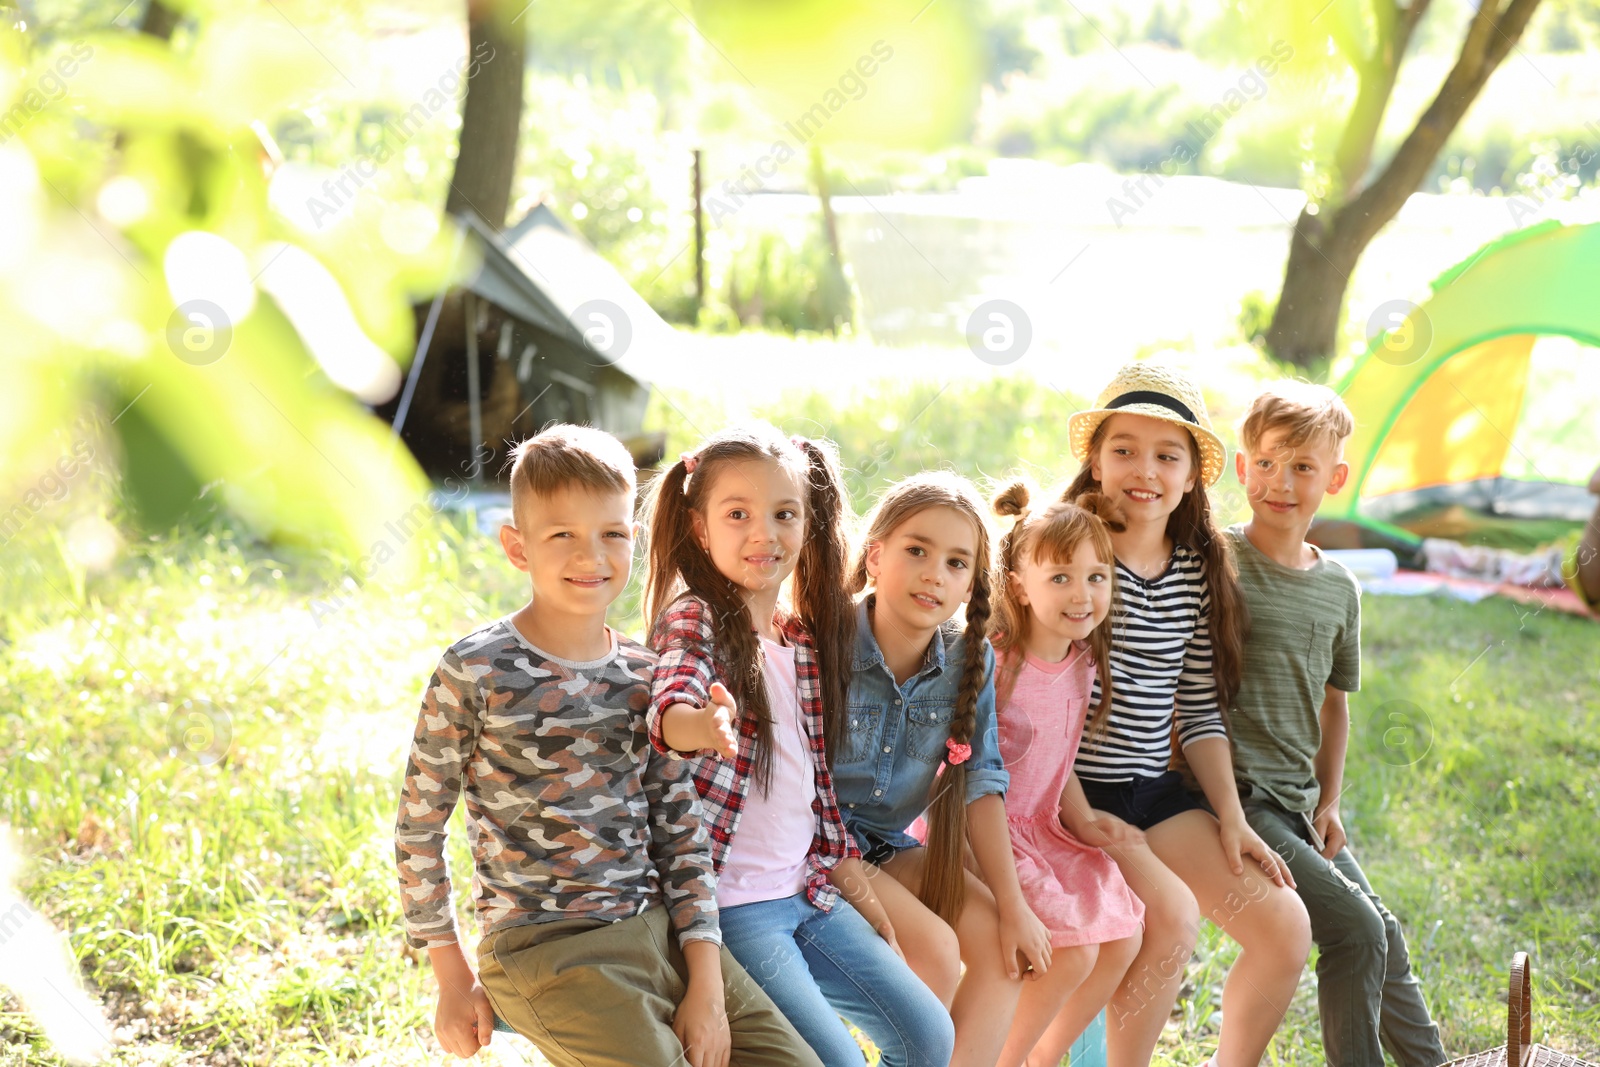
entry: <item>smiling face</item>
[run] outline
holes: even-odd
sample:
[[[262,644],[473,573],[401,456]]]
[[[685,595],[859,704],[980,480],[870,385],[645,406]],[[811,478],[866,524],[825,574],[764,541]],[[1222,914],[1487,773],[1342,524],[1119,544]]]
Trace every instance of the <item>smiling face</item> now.
[[[751,459],[719,464],[713,472],[714,481],[706,488],[704,509],[690,512],[694,535],[718,571],[737,585],[745,596],[773,595],[795,568],[804,537],[804,491],[795,475],[773,459]]]
[[[970,598],[977,560],[979,532],[967,515],[951,507],[937,506],[923,509],[901,522],[883,540],[871,543],[865,557],[867,571],[873,580],[876,595],[874,621],[878,625],[889,624],[908,634],[928,634],[954,616],[958,608]]]
[[[1035,560],[1029,551],[1016,570],[1007,573],[1017,601],[1029,610],[1029,650],[1051,661],[1061,658],[1072,641],[1085,639],[1106,617],[1110,609],[1112,584],[1112,567],[1101,560],[1093,544],[1085,538],[1076,547],[1069,561]]]
[[[574,485],[547,493],[529,495],[515,516],[515,524],[501,526],[500,540],[510,562],[531,576],[534,602],[540,611],[578,616],[601,616],[626,586],[630,574],[635,528],[632,493],[602,491]]]
[[[1269,427],[1250,447],[1241,449],[1236,455],[1236,472],[1247,493],[1254,521],[1269,528],[1297,532],[1295,537],[1302,540],[1325,494],[1338,492],[1343,486],[1349,469],[1340,458],[1334,445],[1325,438],[1313,438],[1297,446],[1288,445],[1289,430]]]
[[[1091,473],[1106,495],[1122,507],[1129,524],[1164,523],[1186,494],[1196,487],[1198,468],[1193,441],[1187,431],[1169,421],[1137,414],[1117,413],[1107,418],[1100,430],[1100,444],[1091,454]]]

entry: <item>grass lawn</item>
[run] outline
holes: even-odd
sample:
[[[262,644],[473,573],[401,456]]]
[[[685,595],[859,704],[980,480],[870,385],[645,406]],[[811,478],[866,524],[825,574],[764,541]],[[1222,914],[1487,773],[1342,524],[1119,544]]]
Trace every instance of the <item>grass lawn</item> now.
[[[422,682],[450,640],[518,604],[518,584],[487,541],[442,526],[425,532],[434,568],[420,580],[379,573],[360,589],[331,562],[277,556],[226,531],[174,541],[132,542],[113,573],[89,578],[64,570],[57,556],[9,554],[0,610],[0,815],[25,857],[23,895],[70,934],[72,949],[123,1038],[115,1064],[381,1064],[441,1062],[430,1028],[434,996],[425,965],[401,946],[391,839],[399,776]],[[1535,1035],[1567,1051],[1600,1059],[1600,847],[1596,768],[1600,761],[1600,630],[1588,621],[1536,614],[1510,604],[1368,598],[1365,687],[1356,699],[1345,820],[1370,876],[1409,930],[1415,959],[1452,1055],[1503,1041],[1505,971],[1514,948],[1535,953]],[[1221,983],[1231,951],[1208,929],[1156,1062],[1191,1065],[1213,1049]],[[1322,1062],[1310,972],[1269,1055],[1274,1064]],[[14,1001],[0,996],[0,1065],[59,1064]],[[539,1062],[527,1045],[500,1036],[481,1062]],[[459,834],[452,859],[463,876],[471,867]]]

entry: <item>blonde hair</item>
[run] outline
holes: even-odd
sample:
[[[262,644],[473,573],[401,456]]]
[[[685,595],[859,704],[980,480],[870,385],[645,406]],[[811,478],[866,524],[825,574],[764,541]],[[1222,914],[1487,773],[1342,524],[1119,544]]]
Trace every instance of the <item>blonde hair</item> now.
[[[513,525],[532,498],[547,496],[567,488],[580,487],[596,493],[627,493],[631,499],[637,489],[633,458],[622,443],[612,435],[591,427],[568,424],[556,424],[514,446],[508,458]]]
[[[1037,509],[1030,507],[1035,487],[1021,478],[1008,483],[993,500],[995,514],[1015,519],[1010,528],[999,538],[992,578],[995,607],[989,635],[997,656],[996,708],[1008,704],[1024,659],[1020,653],[1031,631],[1032,614],[1019,598],[1008,576],[1026,559],[1038,563],[1068,563],[1081,545],[1089,542],[1100,562],[1111,568],[1111,595],[1115,601],[1115,554],[1109,531],[1124,529],[1122,513],[1107,495],[1089,491],[1074,497],[1062,496]],[[1095,626],[1087,639],[1101,683],[1101,700],[1091,708],[1085,731],[1096,735],[1102,730],[1111,706],[1112,683],[1110,670],[1111,628],[1103,624]]]
[[[1280,429],[1286,432],[1284,444],[1291,448],[1299,448],[1312,441],[1327,443],[1337,454],[1355,427],[1352,413],[1337,392],[1326,386],[1293,379],[1288,379],[1268,384],[1253,400],[1239,427],[1239,437],[1242,447],[1254,449],[1268,431]]]
[[[972,522],[976,536],[972,586],[965,615],[965,647],[954,717],[950,725],[950,740],[967,745],[975,732],[977,703],[985,684],[988,642],[985,637],[990,615],[990,537],[979,494],[970,481],[949,471],[926,471],[900,481],[883,493],[868,520],[868,530],[849,577],[850,593],[860,593],[868,583],[867,556],[872,544],[884,542],[905,522],[926,510],[943,506],[963,514]],[[953,927],[964,903],[963,853],[966,831],[966,763],[950,763],[948,751],[928,816],[928,852],[920,896],[922,903]]]

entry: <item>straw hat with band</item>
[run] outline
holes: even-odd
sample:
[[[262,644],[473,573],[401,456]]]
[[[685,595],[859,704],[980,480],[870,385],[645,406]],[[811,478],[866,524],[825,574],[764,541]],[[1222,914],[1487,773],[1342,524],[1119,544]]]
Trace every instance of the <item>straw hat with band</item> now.
[[[1201,391],[1173,367],[1153,362],[1137,362],[1123,366],[1101,394],[1094,409],[1077,412],[1070,417],[1068,426],[1071,454],[1080,461],[1086,460],[1090,441],[1099,425],[1109,416],[1120,412],[1156,418],[1181,426],[1192,434],[1199,448],[1201,463],[1201,484],[1209,486],[1220,477],[1226,462],[1226,448],[1212,430]]]

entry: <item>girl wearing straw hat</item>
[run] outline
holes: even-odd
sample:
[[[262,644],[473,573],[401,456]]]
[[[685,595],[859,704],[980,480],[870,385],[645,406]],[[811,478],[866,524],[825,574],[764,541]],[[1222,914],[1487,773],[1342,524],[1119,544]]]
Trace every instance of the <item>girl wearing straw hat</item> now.
[[[1284,865],[1247,824],[1239,802],[1222,711],[1238,685],[1245,621],[1235,572],[1211,513],[1206,490],[1224,467],[1225,448],[1210,426],[1200,389],[1171,366],[1148,362],[1125,365],[1102,393],[1094,409],[1073,414],[1068,426],[1072,452],[1083,464],[1066,496],[1093,490],[1107,494],[1125,514],[1125,528],[1112,534],[1117,580],[1112,616],[1111,715],[1104,731],[1084,739],[1073,770],[1091,810],[1082,815],[1104,827],[1132,826],[1121,829],[1122,845],[1107,849],[1146,908],[1144,943],[1111,1004],[1108,1050],[1110,1064],[1146,1063],[1176,1000],[1203,913],[1242,946],[1224,987],[1222,1033],[1212,1063],[1219,1067],[1252,1067],[1260,1061],[1293,996],[1310,944],[1309,921]],[[1169,769],[1179,744],[1212,809],[1186,790],[1179,772]]]

